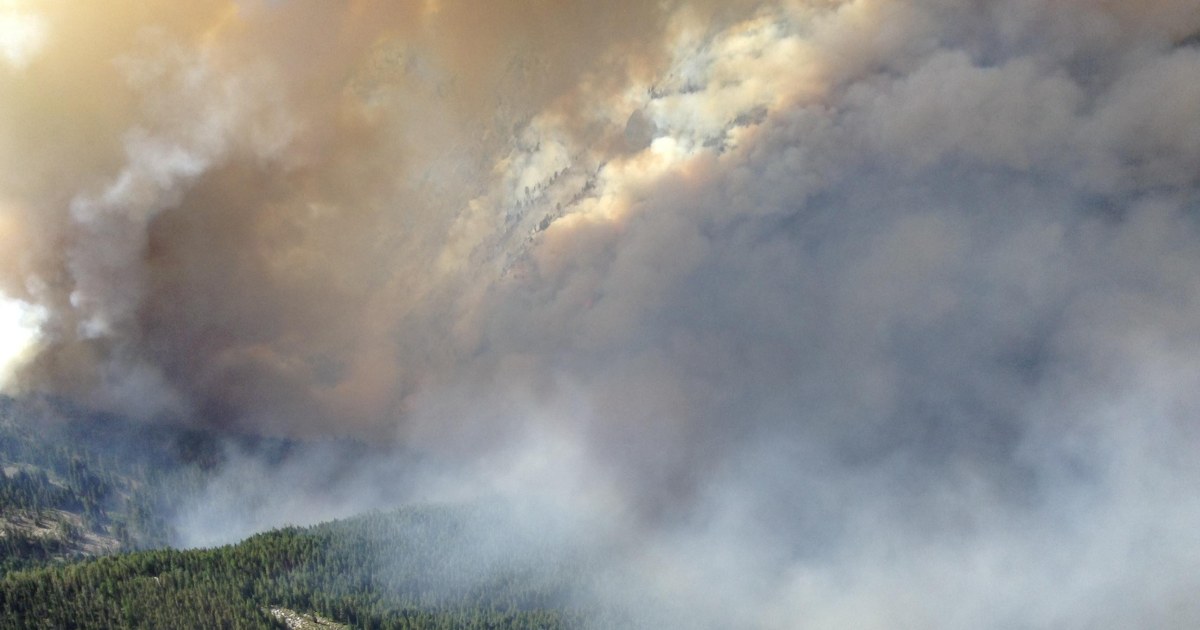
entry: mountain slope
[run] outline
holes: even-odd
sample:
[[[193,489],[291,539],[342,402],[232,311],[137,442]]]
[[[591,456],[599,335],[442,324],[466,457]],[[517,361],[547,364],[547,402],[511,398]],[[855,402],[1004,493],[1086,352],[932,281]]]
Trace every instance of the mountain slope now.
[[[535,543],[535,538],[496,540],[488,524],[496,513],[481,507],[426,506],[338,521],[307,528],[288,528],[257,535],[238,544],[213,549],[140,551],[66,565],[10,573],[0,580],[0,627],[28,627],[33,619],[47,627],[113,628],[138,627],[208,628],[215,627],[286,627],[273,608],[312,612],[357,628],[564,628],[581,626],[589,613],[571,604],[570,594],[583,558]]]

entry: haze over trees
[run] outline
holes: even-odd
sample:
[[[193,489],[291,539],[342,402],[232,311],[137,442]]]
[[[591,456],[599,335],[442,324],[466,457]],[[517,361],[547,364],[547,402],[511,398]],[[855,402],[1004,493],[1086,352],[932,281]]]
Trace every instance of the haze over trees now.
[[[177,505],[195,499],[196,488],[210,478],[222,455],[214,452],[215,438],[190,430],[158,430],[147,436],[140,426],[114,418],[68,417],[47,436],[35,432],[28,422],[35,409],[0,396],[0,467],[0,517],[5,524],[0,536],[0,627],[93,628],[286,628],[278,610],[290,610],[364,628],[582,628],[583,620],[599,618],[596,609],[585,610],[570,596],[586,577],[586,557],[544,540],[505,538],[504,511],[497,505],[431,505],[371,514],[306,528],[292,527],[255,535],[240,543],[207,549],[180,550],[164,548],[172,537]],[[111,444],[81,439],[101,424],[107,437],[124,436]],[[276,441],[268,447],[285,450],[300,446]],[[118,446],[128,457],[116,458],[109,449]],[[162,460],[154,451],[173,453]]]
[[[142,551],[47,568],[8,573],[0,582],[0,627],[26,627],[69,628],[287,628],[271,611],[272,607],[313,612],[357,628],[499,628],[544,629],[583,627],[583,621],[598,615],[572,607],[568,594],[583,567],[567,558],[514,557],[486,572],[468,564],[474,557],[460,549],[473,543],[465,529],[482,525],[472,508],[438,506],[375,514],[309,528],[290,528],[256,535],[239,544],[214,549]]]

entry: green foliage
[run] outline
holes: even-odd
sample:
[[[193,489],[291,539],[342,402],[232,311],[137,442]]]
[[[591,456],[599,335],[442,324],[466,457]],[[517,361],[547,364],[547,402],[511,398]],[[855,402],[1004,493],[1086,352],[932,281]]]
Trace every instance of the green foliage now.
[[[0,572],[113,551],[158,548],[171,544],[175,537],[170,524],[178,510],[203,489],[223,457],[222,442],[212,433],[163,425],[145,425],[113,417],[83,412],[52,400],[18,401],[0,394],[0,533],[10,530],[15,534],[0,542]],[[284,453],[291,445],[288,441],[247,438],[232,443]]]
[[[59,559],[70,559],[118,546],[129,549],[165,546],[171,534],[166,523],[163,497],[168,495],[180,472],[157,470],[152,475],[143,467],[135,467],[66,440],[49,440],[29,427],[0,416],[0,526],[5,534],[0,543],[0,570],[7,571]]]
[[[71,410],[54,410],[67,421],[39,423],[35,410],[17,409],[15,400],[0,398],[0,628],[283,628],[285,624],[269,612],[273,606],[320,615],[354,627],[377,629],[457,628],[546,630],[596,625],[597,613],[570,603],[585,559],[546,544],[534,532],[519,540],[500,538],[498,532],[520,531],[495,523],[499,511],[485,507],[426,506],[303,528],[289,528],[261,534],[229,547],[186,551],[166,549],[173,535],[167,525],[175,511],[203,488],[226,452],[209,433],[141,426],[102,417],[70,418]],[[293,443],[249,438],[239,444],[270,463],[290,457]],[[116,548],[123,553],[88,559]],[[622,626],[605,619],[601,627]]]
[[[572,563],[521,545],[519,557],[482,551],[481,515],[478,510],[432,506],[364,517],[307,528],[290,528],[257,535],[237,545],[201,550],[161,550],[134,552],[68,565],[11,573],[0,581],[0,627],[94,628],[141,627],[200,628],[283,627],[268,611],[271,606],[310,611],[361,628],[508,628],[549,629],[581,626],[586,613],[568,606],[567,591],[576,574]]]

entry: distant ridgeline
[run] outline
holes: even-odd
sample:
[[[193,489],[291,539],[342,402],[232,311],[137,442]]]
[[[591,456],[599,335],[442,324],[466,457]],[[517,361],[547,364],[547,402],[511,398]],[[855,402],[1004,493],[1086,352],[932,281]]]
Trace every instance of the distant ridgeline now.
[[[9,573],[0,582],[0,627],[29,627],[32,619],[46,627],[133,628],[288,628],[275,609],[307,611],[302,618],[324,617],[356,628],[569,628],[596,625],[597,612],[572,606],[570,595],[588,562],[582,557],[538,545],[529,539],[511,545],[489,538],[488,511],[465,507],[428,506],[367,515],[306,528],[287,528],[253,536],[238,544],[213,549],[140,551],[66,565]],[[605,620],[601,627],[622,627],[616,620]]]

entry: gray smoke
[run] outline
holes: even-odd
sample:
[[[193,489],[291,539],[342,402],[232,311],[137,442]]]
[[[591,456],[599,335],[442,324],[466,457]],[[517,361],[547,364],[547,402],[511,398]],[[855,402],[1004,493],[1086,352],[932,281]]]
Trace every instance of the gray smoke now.
[[[60,148],[5,130],[5,243],[23,233],[29,249],[3,254],[4,292],[46,311],[41,350],[14,382],[26,391],[57,391],[103,407],[266,433],[381,437],[436,457],[438,470],[416,471],[381,458],[344,465],[329,457],[308,473],[237,457],[194,513],[252,502],[266,507],[225,531],[192,521],[190,542],[207,544],[280,522],[313,521],[383,503],[499,496],[554,519],[555,530],[620,548],[583,597],[629,610],[644,627],[881,628],[1191,628],[1199,624],[1200,423],[1200,8],[1192,2],[853,0],[599,7],[581,3],[476,9],[441,2],[337,7],[312,2],[211,4],[190,27],[162,25],[110,68],[130,105],[95,114],[100,146],[63,167],[68,178],[13,173],[16,160],[45,165]],[[53,18],[46,52],[3,77],[3,110],[36,118],[31,104],[54,87]],[[301,475],[345,481],[349,494],[288,494]],[[36,114],[74,120],[71,110]]]

